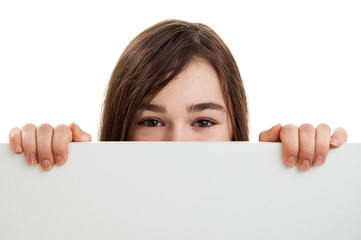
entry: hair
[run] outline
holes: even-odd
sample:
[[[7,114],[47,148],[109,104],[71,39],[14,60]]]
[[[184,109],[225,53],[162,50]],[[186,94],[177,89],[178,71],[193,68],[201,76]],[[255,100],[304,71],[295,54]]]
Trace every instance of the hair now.
[[[229,49],[218,35],[209,27],[200,23],[191,23],[179,20],[166,20],[152,26],[141,33],[130,42],[120,57],[112,73],[106,92],[100,126],[100,141],[124,141],[128,140],[138,120],[142,109],[168,84],[195,58],[200,58],[207,61],[215,70],[221,82],[223,96],[231,121],[233,141],[249,141],[247,100],[240,73],[236,62]]]

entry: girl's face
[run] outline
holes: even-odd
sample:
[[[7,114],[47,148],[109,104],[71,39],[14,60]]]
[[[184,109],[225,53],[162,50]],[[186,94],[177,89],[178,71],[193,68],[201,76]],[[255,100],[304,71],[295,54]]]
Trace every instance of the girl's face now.
[[[141,114],[139,121],[130,137],[130,140],[137,141],[230,141],[232,137],[232,129],[228,112],[224,101],[219,79],[215,71],[211,65],[202,59],[195,59],[189,64],[187,68],[183,71],[157,95],[143,111]]]

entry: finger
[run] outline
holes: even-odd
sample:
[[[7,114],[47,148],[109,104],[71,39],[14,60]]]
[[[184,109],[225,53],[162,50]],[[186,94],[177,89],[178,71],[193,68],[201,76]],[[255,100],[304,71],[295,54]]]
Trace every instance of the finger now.
[[[316,131],[316,138],[315,147],[314,162],[313,164],[317,166],[321,166],[325,161],[330,147],[331,131],[330,127],[326,124],[321,124],[317,126]]]
[[[282,125],[280,124],[278,124],[276,125],[270,129],[266,131],[261,132],[259,136],[259,141],[268,142],[279,142],[279,138],[281,129],[282,129]]]
[[[314,156],[315,150],[315,128],[310,124],[304,124],[299,127],[299,148],[298,165],[301,170],[306,171],[310,169],[313,163]]]
[[[13,152],[17,154],[21,154],[23,152],[21,136],[21,132],[20,128],[16,128],[18,127],[11,129],[9,133],[9,144]]]
[[[24,152],[25,157],[28,164],[34,166],[38,163],[36,155],[37,151],[36,146],[36,126],[33,124],[29,123],[29,124],[24,125],[22,129],[22,140]]]
[[[41,124],[37,129],[37,153],[39,162],[42,169],[46,171],[50,170],[53,166],[54,162],[53,159],[52,144],[53,132],[53,128],[51,125],[47,124]]]
[[[297,162],[297,158],[299,147],[298,130],[297,126],[290,124],[286,124],[282,129],[280,133],[280,139],[282,143],[282,153],[283,159],[286,165],[290,167],[294,166]]]
[[[54,159],[55,159],[55,163],[60,166],[64,164],[66,161],[68,157],[68,145],[72,140],[72,133],[70,129],[67,125],[62,124],[57,126],[54,129],[53,142],[52,146]]]
[[[78,125],[73,122],[69,125],[69,126],[72,132],[73,139],[71,139],[75,142],[87,142],[92,140],[91,135],[81,130],[81,129]]]
[[[348,137],[346,130],[345,130],[342,128],[336,128],[331,138],[331,142],[330,144],[331,148],[337,148],[341,146],[341,145],[347,141]]]

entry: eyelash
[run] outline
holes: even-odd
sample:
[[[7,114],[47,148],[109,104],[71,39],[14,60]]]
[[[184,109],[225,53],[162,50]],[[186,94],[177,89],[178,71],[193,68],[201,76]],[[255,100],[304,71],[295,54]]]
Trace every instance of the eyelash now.
[[[209,128],[217,124],[216,122],[210,119],[202,118],[197,120],[191,125],[198,128]],[[147,127],[163,127],[164,125],[159,119],[153,118],[148,118],[150,119],[145,119],[139,122],[138,124]],[[199,126],[199,122],[202,122],[200,121],[206,121],[208,125],[203,127]],[[157,123],[157,125],[155,126],[150,126],[150,121],[156,121]],[[157,126],[160,124],[161,124],[161,126]]]
[[[201,119],[196,120],[194,124],[192,126],[198,127],[201,128],[208,128],[213,126],[217,124],[216,122],[210,119],[203,118]],[[203,127],[197,126],[195,126],[196,124],[199,125],[198,123],[200,122],[203,121],[207,122],[207,126]]]
[[[148,118],[150,119],[146,119],[139,122],[139,124],[144,126],[147,127],[160,127],[164,126],[163,122],[162,124],[160,120],[153,118]],[[157,126],[150,126],[148,123],[151,121],[156,121],[158,122]],[[162,126],[158,126],[159,123],[163,125]]]

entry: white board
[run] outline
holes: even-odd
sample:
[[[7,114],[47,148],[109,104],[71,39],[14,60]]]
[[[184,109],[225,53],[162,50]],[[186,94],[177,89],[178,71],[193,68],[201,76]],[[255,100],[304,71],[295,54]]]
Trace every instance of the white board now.
[[[118,143],[70,143],[70,160],[62,167],[55,167],[49,172],[44,172],[38,167],[29,167],[23,157],[12,153],[8,144],[0,144],[0,239],[25,239],[29,240],[56,239],[128,239],[294,239],[361,239],[361,144],[346,144],[339,149],[330,151],[327,161],[323,167],[315,167],[307,172],[302,172],[295,168],[286,168],[281,159],[281,145],[277,143],[242,143],[238,142],[174,143],[116,142]]]

